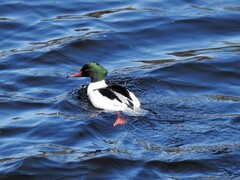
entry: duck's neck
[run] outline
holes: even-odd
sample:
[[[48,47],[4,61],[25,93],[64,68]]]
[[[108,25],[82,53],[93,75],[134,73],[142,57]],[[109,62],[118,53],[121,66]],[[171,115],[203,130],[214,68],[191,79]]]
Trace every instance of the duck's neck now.
[[[107,87],[107,85],[105,81],[106,80],[100,80],[102,81],[92,82],[88,85],[87,92],[88,96],[92,91],[99,89]]]

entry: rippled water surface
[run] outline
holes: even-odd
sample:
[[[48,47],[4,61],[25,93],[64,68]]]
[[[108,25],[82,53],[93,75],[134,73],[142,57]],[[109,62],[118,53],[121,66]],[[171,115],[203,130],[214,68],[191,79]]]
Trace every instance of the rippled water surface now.
[[[76,1],[40,1],[28,0],[13,1],[1,0],[0,5],[0,119],[0,177],[7,179],[88,179],[96,178],[121,179],[240,179],[240,26],[240,5],[238,0],[188,0],[170,1],[164,0],[134,1]],[[123,115],[128,120],[127,124],[112,127],[117,115],[113,112],[103,112],[93,108],[86,96],[86,86],[90,80],[85,78],[66,79],[66,76],[79,70],[82,65],[94,60],[108,68],[108,82],[118,84],[131,89],[140,99],[144,113],[139,116]]]

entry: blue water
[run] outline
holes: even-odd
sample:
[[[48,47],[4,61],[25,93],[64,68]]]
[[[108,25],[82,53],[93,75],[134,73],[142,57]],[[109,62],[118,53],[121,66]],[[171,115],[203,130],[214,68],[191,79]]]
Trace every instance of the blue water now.
[[[134,1],[76,1],[41,1],[27,0],[13,1],[1,0],[0,5],[0,128],[0,178],[11,179],[89,179],[97,178],[116,179],[240,179],[240,26],[240,5],[238,0],[188,0],[170,1],[164,0]],[[82,65],[92,61],[98,62],[108,69],[108,83],[118,84],[128,88],[140,99],[144,113],[140,116],[123,115],[127,120],[126,124],[112,127],[117,115],[113,112],[109,113],[94,109],[88,100],[86,94],[86,86],[90,80],[86,78],[65,79],[67,75],[77,72]]]

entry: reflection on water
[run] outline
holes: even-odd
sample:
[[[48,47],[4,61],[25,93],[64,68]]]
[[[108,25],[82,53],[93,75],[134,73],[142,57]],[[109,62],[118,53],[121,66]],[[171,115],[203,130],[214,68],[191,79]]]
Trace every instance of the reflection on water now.
[[[0,28],[1,32],[0,57],[0,111],[1,115],[0,126],[0,178],[10,179],[142,179],[238,179],[240,175],[239,167],[240,161],[240,138],[239,131],[240,125],[239,60],[240,44],[239,40],[240,22],[240,13],[237,1],[179,1],[175,2],[163,1],[122,1],[102,2],[28,1],[11,2],[4,0],[0,2]],[[88,100],[86,93],[90,79],[84,78],[66,79],[66,75],[79,70],[82,65],[93,61],[99,62],[108,69],[107,83],[121,85],[130,89],[140,99],[144,113],[138,116],[124,115],[127,120],[127,125],[112,126],[116,118],[116,112],[107,112],[95,109]]]
[[[93,12],[85,14],[85,16],[93,17],[98,18],[99,18],[106,14],[110,14],[123,11],[129,11],[136,10],[136,9],[131,7],[127,7],[127,8],[116,9],[112,10],[108,10]]]
[[[45,48],[50,49],[48,48],[52,49],[59,46],[65,45],[71,42],[78,40],[78,39],[83,40],[87,39],[89,36],[90,35],[95,34],[99,34],[104,32],[106,31],[91,31],[82,35],[76,36],[71,36],[61,37],[56,39],[52,39],[48,41],[44,42],[30,42],[29,44],[30,46],[25,49],[12,49],[4,51],[1,51],[0,54],[1,57],[8,55],[19,53],[29,52],[33,52],[41,50]],[[75,30],[78,31],[80,30]]]
[[[182,57],[193,56],[204,54],[218,53],[225,52],[233,52],[240,51],[240,44],[229,42],[223,42],[226,44],[230,44],[227,46],[219,47],[203,49],[191,50],[178,52],[168,53],[169,55],[173,55],[178,57]]]

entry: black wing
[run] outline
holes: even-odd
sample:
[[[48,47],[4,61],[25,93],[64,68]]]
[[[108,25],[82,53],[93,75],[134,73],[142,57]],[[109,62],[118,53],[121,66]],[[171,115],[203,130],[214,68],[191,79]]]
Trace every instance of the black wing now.
[[[117,99],[118,101],[122,103],[122,102],[119,98],[111,89],[107,88],[102,88],[97,90],[101,93],[99,94],[102,94],[104,96],[109,97],[107,98],[114,100],[112,99]]]
[[[125,88],[121,86],[116,85],[112,85],[112,86],[107,87],[110,89],[111,89],[116,92],[126,97],[131,100],[133,99],[130,97],[129,91]]]
[[[99,92],[104,96],[109,97],[107,98],[114,100],[112,99],[116,99],[121,103],[125,103],[129,108],[133,109],[134,105],[132,102],[132,98],[130,96],[129,91],[125,88],[121,86],[115,85],[111,85],[113,86],[110,86],[106,88],[98,89]],[[125,97],[125,98],[121,100],[117,94],[120,94]]]

